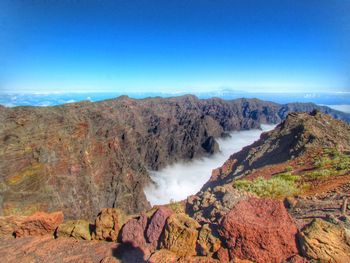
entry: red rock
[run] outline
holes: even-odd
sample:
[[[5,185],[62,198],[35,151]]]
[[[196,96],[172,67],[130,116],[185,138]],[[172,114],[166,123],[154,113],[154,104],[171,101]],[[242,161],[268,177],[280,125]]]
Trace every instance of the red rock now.
[[[229,256],[228,250],[226,248],[220,247],[216,254],[216,256],[219,260],[221,262],[229,262],[230,259]]]
[[[158,241],[163,230],[167,219],[173,212],[171,209],[164,206],[162,206],[158,208],[158,209],[153,215],[151,219],[147,229],[146,236],[148,242],[151,243],[151,247],[156,248],[157,248],[158,242]]]
[[[26,217],[21,224],[20,223],[14,231],[15,237],[34,236],[39,236],[49,234],[53,234],[57,227],[63,222],[64,216],[62,212],[55,212],[50,214],[43,212],[38,212],[30,216]]]
[[[130,244],[134,247],[145,247],[146,245],[145,235],[145,231],[147,224],[147,217],[145,214],[141,214],[139,218],[134,218],[129,220],[123,227],[121,231],[121,234],[122,242]]]
[[[118,247],[118,244],[110,242],[90,241],[83,240],[79,241],[75,239],[63,237],[58,239],[54,239],[48,235],[43,236],[31,236],[20,238],[4,240],[0,238],[0,248],[1,262],[12,262],[29,263],[33,262],[40,263],[44,263],[48,262],[53,263],[73,263],[84,262],[101,263],[99,262],[107,263],[118,262],[118,260],[114,260],[113,256]]]
[[[14,232],[22,223],[25,219],[27,217],[23,216],[13,215],[15,216],[5,216],[0,217],[0,238],[14,238]]]
[[[295,236],[297,232],[297,228],[283,205],[281,201],[251,197],[246,200],[240,201],[229,213],[224,216],[219,229],[219,233],[226,241],[229,253],[231,259],[237,258],[250,260],[256,262],[280,262],[298,253],[297,249]]]

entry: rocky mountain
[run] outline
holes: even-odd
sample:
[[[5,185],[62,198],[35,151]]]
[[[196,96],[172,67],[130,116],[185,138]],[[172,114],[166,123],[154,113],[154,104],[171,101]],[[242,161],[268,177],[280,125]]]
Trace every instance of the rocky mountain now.
[[[238,258],[255,262],[344,262],[348,262],[350,253],[349,235],[350,231],[350,208],[347,201],[350,196],[350,125],[317,111],[309,113],[290,113],[285,120],[272,131],[262,134],[260,139],[229,158],[223,166],[213,171],[211,178],[196,195],[189,197],[186,204],[186,210],[188,214],[202,224],[209,224],[223,239],[231,259]],[[289,222],[287,227],[281,222]]]
[[[253,99],[242,99],[227,101],[218,98],[200,100],[192,95],[165,99],[159,98],[150,98],[138,100],[124,96],[109,100],[94,103],[88,102],[75,103],[52,107],[18,107],[12,108],[0,107],[0,214],[5,215],[17,214],[29,215],[36,211],[51,211],[62,210],[67,218],[80,218],[93,219],[102,207],[117,207],[128,213],[134,213],[150,208],[143,191],[144,186],[151,182],[147,170],[156,170],[179,160],[187,160],[216,152],[218,148],[215,139],[230,131],[254,128],[258,128],[261,123],[277,123],[284,119],[289,111],[309,111],[316,108],[328,113],[335,117],[350,121],[349,115],[312,104],[292,104],[284,105]]]
[[[198,194],[189,197],[186,201],[155,207],[136,215],[126,215],[122,210],[115,208],[103,208],[93,222],[82,220],[64,220],[62,211],[49,214],[40,212],[30,216],[10,216],[0,217],[0,251],[5,262],[19,261],[24,262],[98,262],[102,263],[133,262],[204,262],[208,263],[229,262],[274,262],[278,263],[331,262],[350,262],[350,207],[348,203],[350,196],[350,125],[317,111],[309,113],[290,113],[285,120],[272,131],[263,134],[259,140],[230,157],[223,166],[213,171],[212,178]]]

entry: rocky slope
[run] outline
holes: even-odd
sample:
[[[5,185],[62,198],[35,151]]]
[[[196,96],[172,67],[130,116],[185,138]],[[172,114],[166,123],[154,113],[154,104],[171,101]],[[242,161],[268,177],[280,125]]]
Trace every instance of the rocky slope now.
[[[350,195],[350,125],[332,118],[319,112],[315,111],[311,113],[292,113],[272,131],[262,135],[260,140],[233,155],[222,167],[214,171],[210,182],[203,187],[202,191],[182,202],[162,206],[158,206],[134,216],[126,215],[122,210],[114,208],[102,209],[93,222],[82,220],[63,220],[63,214],[59,212],[50,214],[39,213],[29,216],[14,216],[0,217],[0,249],[4,262],[20,261],[25,262],[152,262],[204,262],[208,263],[229,262],[279,262],[350,262],[350,208],[346,200]]]
[[[151,182],[146,169],[156,170],[178,160],[187,160],[206,154],[211,154],[218,150],[214,139],[232,130],[256,128],[262,123],[278,123],[291,111],[308,111],[318,106],[311,104],[298,104],[280,105],[255,99],[249,100],[243,99],[228,101],[217,99],[200,100],[193,96],[186,96],[166,99],[154,98],[136,100],[125,97],[93,103],[89,102],[82,102],[53,107],[30,107],[0,108],[0,214],[5,215],[18,214],[29,215],[36,211],[49,211],[62,210],[67,218],[81,218],[92,219],[104,207],[117,207],[128,213],[133,213],[147,209],[149,205],[143,192],[143,187]],[[325,107],[317,107],[335,117],[349,120],[349,116]]]
[[[210,224],[222,234],[231,259],[237,257],[258,262],[281,262],[285,260],[296,260],[292,254],[305,257],[299,262],[348,262],[350,253],[350,208],[347,201],[350,196],[350,125],[317,111],[309,113],[292,113],[272,131],[262,134],[260,140],[232,155],[223,166],[213,171],[211,178],[196,195],[188,198],[186,210],[189,215],[203,224]],[[278,231],[285,228],[278,222],[284,217],[283,222],[289,221],[287,229],[282,234]],[[288,241],[282,239],[288,232],[290,235]]]

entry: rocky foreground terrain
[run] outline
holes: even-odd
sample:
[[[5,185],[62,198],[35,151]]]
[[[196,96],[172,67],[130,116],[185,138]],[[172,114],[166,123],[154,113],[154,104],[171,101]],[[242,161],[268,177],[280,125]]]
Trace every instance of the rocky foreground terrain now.
[[[349,115],[312,104],[290,104],[284,105],[252,99],[241,99],[229,101],[218,99],[200,100],[193,96],[186,96],[166,99],[158,98],[151,98],[140,100],[131,99],[124,96],[116,99],[93,103],[89,102],[75,103],[52,107],[23,107],[7,108],[0,106],[0,215],[30,215],[37,211],[51,212],[56,211],[63,211],[66,219],[82,219],[93,220],[103,207],[117,207],[129,215],[151,208],[143,192],[143,187],[151,182],[147,170],[156,170],[179,160],[186,160],[214,153],[219,149],[215,139],[231,131],[254,128],[258,128],[261,123],[278,123],[284,119],[290,111],[310,111],[316,108],[337,118],[350,121]]]
[[[259,140],[228,159],[223,166],[213,171],[211,179],[205,184],[200,192],[184,201],[156,207],[135,215],[128,215],[119,208],[103,208],[93,222],[82,220],[67,220],[61,211],[50,214],[39,212],[29,216],[20,216],[16,215],[0,217],[0,251],[3,262],[218,262],[350,262],[350,207],[348,201],[350,194],[350,125],[314,110],[312,113],[292,113],[272,131],[263,134]]]

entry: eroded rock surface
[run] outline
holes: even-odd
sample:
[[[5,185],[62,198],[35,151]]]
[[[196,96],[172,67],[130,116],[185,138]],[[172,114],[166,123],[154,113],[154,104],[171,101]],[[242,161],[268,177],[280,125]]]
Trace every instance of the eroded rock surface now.
[[[306,258],[320,262],[339,262],[341,263],[350,262],[350,229],[343,226],[339,224],[334,224],[321,219],[316,219],[305,227],[301,233],[299,233],[298,237],[302,253]]]
[[[87,240],[91,240],[91,225],[88,221],[84,220],[69,220],[59,225],[59,226],[56,231],[56,236],[59,237],[72,237],[78,239]]]
[[[219,233],[226,243],[232,260],[236,257],[241,259],[245,259],[257,262],[280,262],[298,253],[295,236],[297,232],[297,228],[283,205],[282,201],[254,198],[253,197],[246,200],[240,201],[229,213],[225,215],[220,225]]]
[[[95,221],[95,230],[93,234],[93,239],[111,241],[116,241],[118,237],[119,231],[126,219],[124,214],[121,210],[114,208],[105,208],[101,210],[101,211],[98,215]]]
[[[348,118],[346,114],[311,104],[295,104],[283,105],[252,99],[240,99],[229,101],[218,99],[200,100],[193,96],[185,96],[165,99],[155,98],[136,100],[123,96],[116,99],[93,103],[83,102],[51,107],[16,107],[12,108],[0,107],[0,192],[2,197],[0,201],[0,215],[30,215],[37,211],[63,211],[67,219],[83,219],[93,220],[98,212],[105,207],[117,207],[126,212],[132,214],[150,208],[143,191],[144,187],[150,180],[147,169],[155,170],[180,160],[187,160],[218,151],[215,139],[230,131],[243,129],[258,128],[261,123],[278,123],[291,111],[310,111],[314,108],[319,108],[337,117]]]
[[[161,238],[161,248],[165,248],[173,252],[179,256],[192,256],[196,255],[196,243],[198,236],[198,230],[200,226],[197,221],[196,221],[185,214],[172,214],[167,220],[164,231],[163,235]]]

